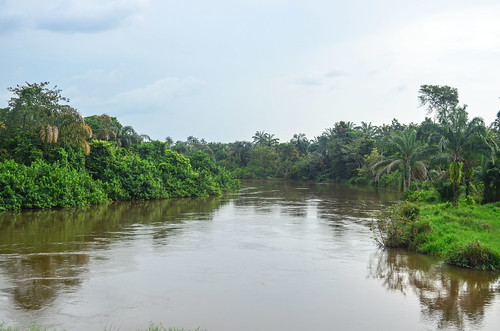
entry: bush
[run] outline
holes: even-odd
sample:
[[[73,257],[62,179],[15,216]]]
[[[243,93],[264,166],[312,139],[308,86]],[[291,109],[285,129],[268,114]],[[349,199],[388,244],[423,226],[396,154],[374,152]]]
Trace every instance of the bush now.
[[[500,270],[500,255],[489,248],[484,246],[478,241],[470,242],[462,246],[455,246],[448,251],[447,263],[458,266],[472,269],[496,271]]]
[[[476,202],[473,197],[469,195],[470,196],[464,197],[466,198],[459,200],[460,204],[463,204],[469,206],[473,206],[477,203]]]
[[[63,207],[94,204],[106,202],[108,198],[100,181],[95,181],[90,177],[88,173],[64,166],[61,166],[57,163],[49,164],[41,160],[34,161],[29,167],[11,160],[0,162],[0,210],[14,210],[26,208],[40,208]]]
[[[402,197],[403,200],[411,202],[429,202],[431,203],[436,201],[437,199],[436,192],[432,189],[428,190],[412,191],[407,191],[403,192]]]
[[[396,214],[397,213],[402,217],[406,218],[412,221],[415,221],[418,216],[420,212],[420,210],[416,204],[407,202],[403,202],[405,203],[400,204],[396,210]]]
[[[411,250],[418,250],[418,246],[426,241],[426,236],[432,232],[430,221],[417,219],[420,213],[418,206],[413,203],[408,202],[404,202],[388,208],[379,214],[378,218],[374,226],[378,233],[376,240],[381,246],[397,248],[407,248]]]

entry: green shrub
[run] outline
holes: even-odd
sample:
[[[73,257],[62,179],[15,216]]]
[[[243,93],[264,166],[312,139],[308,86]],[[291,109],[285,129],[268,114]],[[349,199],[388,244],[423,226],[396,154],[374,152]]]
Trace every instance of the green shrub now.
[[[412,191],[407,191],[403,192],[402,197],[403,200],[411,202],[434,202],[438,199],[437,198],[435,191],[432,189],[428,190]]]
[[[374,226],[375,229],[378,234],[375,239],[381,246],[397,248],[406,248],[417,251],[418,245],[426,241],[426,236],[433,231],[429,220],[422,220],[418,219],[420,212],[418,206],[413,203],[408,202],[404,202],[388,208],[380,213]]]
[[[395,211],[398,215],[404,218],[406,218],[413,221],[417,218],[420,212],[419,208],[416,204],[408,202],[404,202],[400,204],[399,204]]]
[[[12,160],[8,160],[0,163],[0,210],[14,210],[26,208],[40,208],[63,207],[101,203],[106,202],[108,198],[100,181],[94,181],[87,172],[78,170],[65,166],[60,166],[58,162],[49,164],[40,159],[34,162],[29,166],[19,164]]]
[[[496,271],[500,270],[500,255],[489,248],[482,245],[478,240],[473,242],[469,242],[462,246],[455,246],[450,249],[447,255],[447,263],[458,266],[472,269]]]
[[[470,196],[465,197],[464,199],[460,200],[460,203],[468,206],[473,206],[477,203],[476,202],[473,197],[469,195]]]

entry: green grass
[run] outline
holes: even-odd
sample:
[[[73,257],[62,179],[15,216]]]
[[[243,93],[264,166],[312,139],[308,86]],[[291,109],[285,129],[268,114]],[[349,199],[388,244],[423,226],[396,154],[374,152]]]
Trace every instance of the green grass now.
[[[463,246],[469,242],[476,241],[500,254],[500,202],[495,204],[477,205],[471,205],[461,204],[456,208],[439,204],[428,205],[424,204],[420,204],[420,218],[429,220],[433,231],[428,236],[428,242],[422,245],[421,248],[424,252],[433,254],[446,255],[453,245]]]
[[[438,204],[433,204],[422,202],[411,203],[405,202],[385,212],[374,229],[378,230],[380,243],[387,247],[403,247],[415,251],[443,257],[447,263],[463,267],[481,270],[489,270],[500,271],[500,203],[481,205],[471,204],[470,199],[462,201],[456,209],[450,203]],[[408,217],[405,213],[409,208],[415,208],[419,211],[417,216]]]

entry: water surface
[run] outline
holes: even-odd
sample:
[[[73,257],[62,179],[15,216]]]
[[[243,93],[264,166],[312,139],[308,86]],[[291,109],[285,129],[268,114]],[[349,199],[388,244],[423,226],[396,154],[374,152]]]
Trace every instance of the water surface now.
[[[33,321],[47,327],[70,330],[143,329],[153,322],[165,325],[212,330],[356,330],[363,329],[380,330],[465,329],[500,330],[500,274],[475,272],[449,267],[434,258],[393,250],[379,250],[374,243],[369,226],[374,213],[395,200],[394,194],[373,189],[341,185],[269,182],[247,182],[240,192],[221,197],[124,203],[73,209],[0,214],[0,320],[10,326],[26,327]]]

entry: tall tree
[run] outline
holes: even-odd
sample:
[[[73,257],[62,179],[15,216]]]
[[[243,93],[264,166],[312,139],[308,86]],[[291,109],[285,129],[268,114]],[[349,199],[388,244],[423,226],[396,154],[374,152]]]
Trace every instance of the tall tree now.
[[[70,101],[61,95],[61,91],[57,87],[49,88],[46,81],[41,83],[27,83],[23,86],[17,86],[8,90],[15,95],[9,100],[9,106],[2,116],[5,120],[6,134],[12,142],[11,150],[22,150],[34,144],[40,148],[44,145],[50,144],[62,146],[69,144],[81,146],[88,155],[89,146],[87,141],[90,137],[92,132],[79,112],[70,106],[60,103]],[[28,154],[33,154],[35,149],[31,149]]]
[[[60,113],[62,107],[61,102],[70,100],[61,95],[61,90],[56,87],[48,88],[49,82],[43,82],[41,83],[26,83],[26,85],[7,88],[14,95],[10,100],[7,114],[5,120],[9,130],[14,130],[18,129],[26,131],[38,132],[43,124],[53,125],[54,118]]]
[[[421,106],[425,106],[426,108],[427,114],[435,113],[436,120],[441,123],[446,121],[452,111],[456,109],[459,103],[458,90],[449,86],[429,85],[422,85],[419,91],[420,95],[418,97]]]

